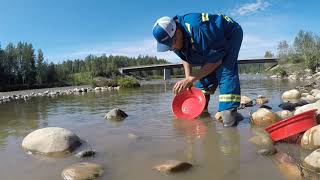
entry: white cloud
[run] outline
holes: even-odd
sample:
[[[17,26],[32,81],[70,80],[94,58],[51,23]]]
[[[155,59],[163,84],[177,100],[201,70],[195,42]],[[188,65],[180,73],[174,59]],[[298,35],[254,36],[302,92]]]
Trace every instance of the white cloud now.
[[[271,5],[269,2],[265,2],[262,0],[258,0],[254,3],[249,3],[241,5],[240,7],[235,9],[232,11],[232,15],[245,15],[254,13],[260,10],[263,10]]]

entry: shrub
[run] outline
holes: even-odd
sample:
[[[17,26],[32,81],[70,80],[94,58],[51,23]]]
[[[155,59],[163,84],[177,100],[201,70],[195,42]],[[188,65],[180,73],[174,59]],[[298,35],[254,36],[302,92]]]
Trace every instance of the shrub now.
[[[140,84],[138,80],[132,77],[118,77],[116,80],[117,84],[121,87],[127,88],[140,87]]]

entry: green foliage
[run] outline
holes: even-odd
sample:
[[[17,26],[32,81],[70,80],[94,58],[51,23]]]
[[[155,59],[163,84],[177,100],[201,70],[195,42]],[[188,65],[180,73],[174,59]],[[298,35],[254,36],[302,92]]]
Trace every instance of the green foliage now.
[[[320,67],[320,37],[311,32],[309,32],[299,31],[299,32],[290,48],[286,41],[282,41],[279,43],[278,50],[278,56],[280,59],[279,63],[280,62],[281,64],[292,63],[304,63],[305,66],[315,72],[318,67]]]
[[[116,80],[117,83],[120,87],[127,88],[140,87],[140,84],[138,80],[132,77],[118,77]]]
[[[284,68],[279,66],[277,67],[272,70],[272,74],[274,74],[280,76],[280,77],[284,77],[288,76],[288,74]]]
[[[273,53],[270,51],[266,51],[264,57],[266,58],[270,58],[274,57]]]
[[[71,75],[72,77],[72,85],[84,85],[88,84],[92,81],[92,77],[90,72],[82,72],[78,73],[75,73]]]

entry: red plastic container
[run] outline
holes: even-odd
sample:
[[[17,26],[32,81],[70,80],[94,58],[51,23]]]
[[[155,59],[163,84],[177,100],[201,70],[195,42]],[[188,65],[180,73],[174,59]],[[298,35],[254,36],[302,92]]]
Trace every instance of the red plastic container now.
[[[316,118],[316,109],[314,109],[296,115],[286,119],[280,121],[265,128],[265,129],[269,134],[272,140],[274,141],[278,141],[289,137],[305,131],[317,125]]]
[[[190,88],[192,89],[185,90],[175,96],[172,103],[172,111],[176,118],[187,119],[193,119],[197,117],[201,114],[205,107],[206,103],[206,99],[204,95],[201,90],[194,87]]]

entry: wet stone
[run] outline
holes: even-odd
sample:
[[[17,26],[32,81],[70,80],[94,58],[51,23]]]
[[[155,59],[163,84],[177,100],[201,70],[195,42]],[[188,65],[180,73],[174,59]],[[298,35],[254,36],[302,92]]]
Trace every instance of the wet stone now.
[[[92,180],[96,179],[102,175],[104,171],[103,170],[102,166],[99,165],[99,164],[84,162],[82,163],[74,164],[64,169],[61,175],[64,180]]]
[[[303,135],[301,141],[301,145],[304,149],[308,149],[312,150],[320,148],[320,125],[317,125],[306,131]]]
[[[293,111],[294,111],[297,106],[295,103],[285,102],[281,104],[278,106],[284,110]]]
[[[255,112],[253,113],[251,118],[252,120],[253,125],[255,125],[260,127],[264,127],[272,124],[276,122],[280,119],[276,114],[268,109],[264,108],[260,108]]]
[[[259,95],[256,99],[256,104],[260,105],[264,105],[264,104],[268,103],[268,99],[265,97],[260,95],[260,97]]]
[[[121,121],[127,117],[128,116],[125,112],[120,109],[116,108],[117,109],[113,109],[106,114],[104,118],[110,120]]]
[[[75,156],[79,158],[89,157],[93,157],[96,153],[94,150],[85,150],[78,152]]]
[[[81,145],[81,143],[80,139],[77,135],[70,131],[66,129],[58,127],[46,127],[48,128],[44,128],[36,130],[27,135],[23,140],[22,145],[23,149],[30,152],[42,154],[52,156],[62,156],[68,154],[73,151]]]
[[[288,110],[284,110],[280,111],[276,112],[276,113],[281,119],[285,119],[290,117],[293,116],[293,112],[292,112]]]
[[[317,172],[320,172],[320,149],[318,149],[314,151],[304,159],[304,164],[306,167],[311,169]]]
[[[128,133],[128,138],[130,139],[134,139],[135,140],[139,138],[136,134],[130,133]]]
[[[275,148],[272,146],[268,147],[270,148],[265,148],[258,150],[258,154],[265,156],[270,156],[276,154],[277,152],[276,148]]]
[[[253,106],[253,100],[249,97],[245,96],[241,96],[241,102],[240,103],[242,107],[249,107]]]
[[[282,95],[282,100],[285,102],[294,102],[298,101],[301,97],[301,93],[297,90],[295,89],[291,89],[293,90],[285,91]]]
[[[273,142],[269,136],[268,135],[264,135],[260,134],[255,136],[254,136],[249,139],[249,143],[250,142],[256,145],[261,146],[269,146],[273,144]]]
[[[179,172],[185,171],[191,168],[192,166],[193,165],[187,162],[183,162],[176,160],[168,160],[163,163],[152,168],[160,172],[164,172],[167,173],[172,172],[170,173]]]

